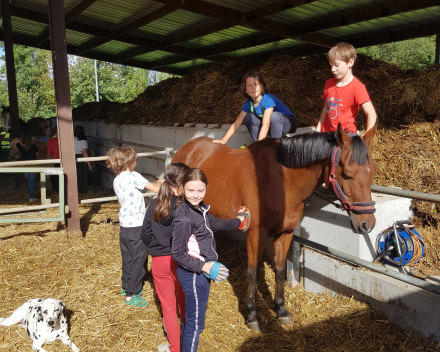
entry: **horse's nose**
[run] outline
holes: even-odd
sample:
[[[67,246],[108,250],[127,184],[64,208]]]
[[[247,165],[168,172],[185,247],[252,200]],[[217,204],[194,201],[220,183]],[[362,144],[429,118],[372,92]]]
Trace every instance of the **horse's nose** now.
[[[53,326],[54,324],[54,320],[53,322],[52,320],[48,322],[49,327],[50,326]]]
[[[367,221],[363,221],[365,222],[360,223],[359,228],[360,233],[366,234],[370,232],[371,232],[375,225],[375,221],[370,227]]]

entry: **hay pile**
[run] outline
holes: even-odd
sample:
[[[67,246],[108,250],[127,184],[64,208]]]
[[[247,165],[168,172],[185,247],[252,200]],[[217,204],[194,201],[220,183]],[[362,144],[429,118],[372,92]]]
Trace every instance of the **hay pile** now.
[[[150,308],[138,309],[124,306],[120,292],[121,259],[118,240],[119,227],[106,219],[118,220],[117,204],[114,203],[80,206],[82,228],[87,238],[65,239],[63,226],[55,223],[12,225],[0,225],[0,281],[2,285],[0,292],[0,316],[5,317],[28,299],[38,297],[45,298],[54,297],[63,301],[67,306],[70,325],[70,336],[82,351],[100,351],[155,352],[159,344],[167,342],[162,327],[160,304],[153,288],[150,268],[144,286],[144,298],[151,300]],[[245,327],[243,302],[247,286],[246,269],[246,248],[218,237],[219,260],[231,269],[229,280],[212,286],[206,321],[206,328],[200,339],[199,351],[241,351],[245,352],[294,351],[440,351],[440,345],[430,340],[412,337],[365,304],[343,296],[333,297],[308,293],[303,289],[293,290],[286,287],[286,305],[295,317],[295,325],[280,327],[273,311],[274,273],[267,261],[261,269],[256,300],[263,333],[250,331]],[[0,327],[0,351],[31,351],[31,341],[20,326]],[[60,341],[43,346],[49,351],[71,352]],[[0,197],[12,204],[12,195],[1,188]],[[84,196],[107,196],[109,191],[95,191]],[[23,189],[18,197],[25,196]]]
[[[126,104],[120,104],[107,102],[86,104],[73,110],[74,119],[81,120],[97,119],[120,124],[145,124],[152,122],[158,125],[169,126],[186,123],[226,124],[234,121],[244,102],[244,98],[240,95],[239,88],[242,76],[250,70],[259,70],[266,82],[268,90],[282,100],[297,116],[298,126],[315,125],[324,104],[321,97],[325,81],[332,77],[327,60],[325,55],[301,58],[284,55],[275,55],[263,63],[249,59],[238,60],[222,65],[215,65],[208,69],[192,73],[180,79],[176,78],[168,79],[148,88],[133,101]],[[425,71],[408,70],[404,72],[395,66],[360,54],[353,70],[355,74],[366,85],[379,116],[379,126],[397,128],[409,123],[424,121],[432,122],[437,117],[440,104],[440,66],[434,66]],[[361,113],[359,123],[364,118]]]

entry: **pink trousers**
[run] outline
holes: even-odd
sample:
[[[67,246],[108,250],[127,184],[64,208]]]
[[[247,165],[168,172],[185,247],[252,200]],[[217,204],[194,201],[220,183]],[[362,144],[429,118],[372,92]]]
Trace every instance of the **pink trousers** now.
[[[152,257],[152,271],[156,292],[160,300],[162,308],[164,328],[167,334],[168,339],[170,343],[170,352],[180,352],[180,336],[181,332],[176,310],[176,297],[182,323],[184,323],[185,315],[185,296],[177,277],[177,270],[178,264],[171,256],[158,256]]]

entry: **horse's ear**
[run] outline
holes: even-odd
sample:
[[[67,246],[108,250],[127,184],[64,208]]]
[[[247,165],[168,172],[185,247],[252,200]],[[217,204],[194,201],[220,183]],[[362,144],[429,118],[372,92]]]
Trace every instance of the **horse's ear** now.
[[[341,123],[338,124],[337,133],[337,138],[338,142],[341,147],[345,145],[347,145],[351,143],[351,139],[348,135],[342,128],[342,127]]]
[[[362,138],[367,146],[368,145],[369,145],[373,138],[374,138],[376,130],[376,126],[374,125]]]

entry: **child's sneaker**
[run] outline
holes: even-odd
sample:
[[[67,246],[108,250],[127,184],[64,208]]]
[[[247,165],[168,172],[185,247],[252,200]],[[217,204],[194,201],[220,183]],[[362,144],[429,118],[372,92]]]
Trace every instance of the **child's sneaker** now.
[[[169,346],[171,345],[168,344],[162,344],[158,346],[158,352],[170,352]]]
[[[147,307],[149,305],[149,301],[147,301],[138,296],[134,295],[136,296],[132,296],[130,300],[124,299],[124,302],[126,305],[133,306],[141,308]]]
[[[123,290],[121,291],[121,295],[122,295],[126,296],[126,292],[127,291]],[[143,290],[142,290],[137,294],[136,295],[136,296],[140,296],[143,292]]]
[[[29,203],[33,203],[38,201],[38,199],[36,198],[30,198],[29,201]]]

